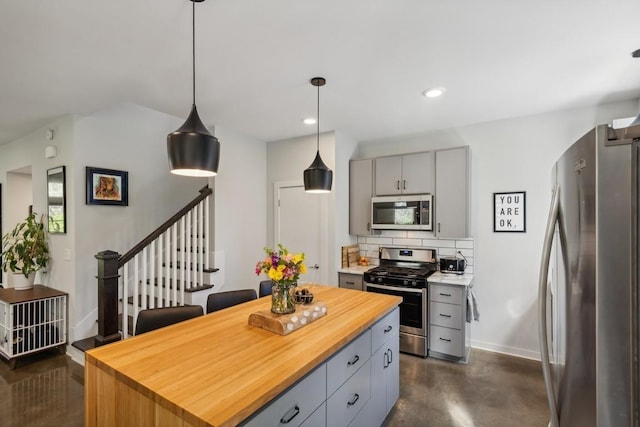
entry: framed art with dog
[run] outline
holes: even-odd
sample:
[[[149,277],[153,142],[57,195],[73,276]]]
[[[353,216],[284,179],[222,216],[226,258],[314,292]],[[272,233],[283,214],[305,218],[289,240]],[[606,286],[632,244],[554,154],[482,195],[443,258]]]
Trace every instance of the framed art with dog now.
[[[92,167],[86,167],[86,204],[95,205],[107,205],[128,206],[128,172],[115,170]]]

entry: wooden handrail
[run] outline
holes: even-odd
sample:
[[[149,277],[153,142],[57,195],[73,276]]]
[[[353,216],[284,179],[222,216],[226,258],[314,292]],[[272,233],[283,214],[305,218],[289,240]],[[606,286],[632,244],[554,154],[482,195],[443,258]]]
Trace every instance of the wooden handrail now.
[[[203,200],[212,194],[212,190],[208,185],[199,190],[200,194],[177,213],[141,241],[130,250],[121,256],[118,261],[118,268],[120,268],[130,260],[137,254],[166,231],[188,212],[196,206]]]

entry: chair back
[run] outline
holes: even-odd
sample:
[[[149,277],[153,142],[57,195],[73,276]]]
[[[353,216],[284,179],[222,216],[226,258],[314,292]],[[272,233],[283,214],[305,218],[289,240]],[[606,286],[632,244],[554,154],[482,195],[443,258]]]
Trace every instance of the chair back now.
[[[259,287],[259,297],[263,297],[269,295],[271,295],[272,291],[272,287],[274,282],[271,280],[264,280],[260,282]]]
[[[255,289],[244,289],[238,290],[228,291],[210,294],[207,299],[207,314],[216,311],[242,303],[257,299],[257,295]]]
[[[192,305],[188,306],[180,306],[157,308],[141,310],[138,314],[135,331],[135,335],[137,335],[167,326],[176,323],[203,315],[203,310],[201,306],[197,305]]]

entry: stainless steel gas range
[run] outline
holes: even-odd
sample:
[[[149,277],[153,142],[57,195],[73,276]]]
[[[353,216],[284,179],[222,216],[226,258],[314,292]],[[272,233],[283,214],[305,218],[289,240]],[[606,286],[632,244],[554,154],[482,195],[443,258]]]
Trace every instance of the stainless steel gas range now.
[[[424,357],[428,357],[428,293],[427,278],[437,270],[434,250],[430,249],[398,248],[379,248],[379,266],[364,273],[364,279],[366,291],[386,294],[402,297],[403,301],[400,305],[400,351]]]

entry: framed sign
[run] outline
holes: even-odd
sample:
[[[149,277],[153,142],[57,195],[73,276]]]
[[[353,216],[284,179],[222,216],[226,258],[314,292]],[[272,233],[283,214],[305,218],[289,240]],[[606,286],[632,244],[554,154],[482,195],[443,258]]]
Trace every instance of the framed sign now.
[[[501,193],[493,193],[494,211],[494,217],[493,224],[494,232],[526,232],[526,192],[505,192]]]
[[[47,170],[47,202],[48,232],[51,234],[62,234],[66,233],[66,217],[65,172],[65,165]]]
[[[86,167],[86,204],[99,205],[109,205],[128,206],[128,172],[90,167]]]

